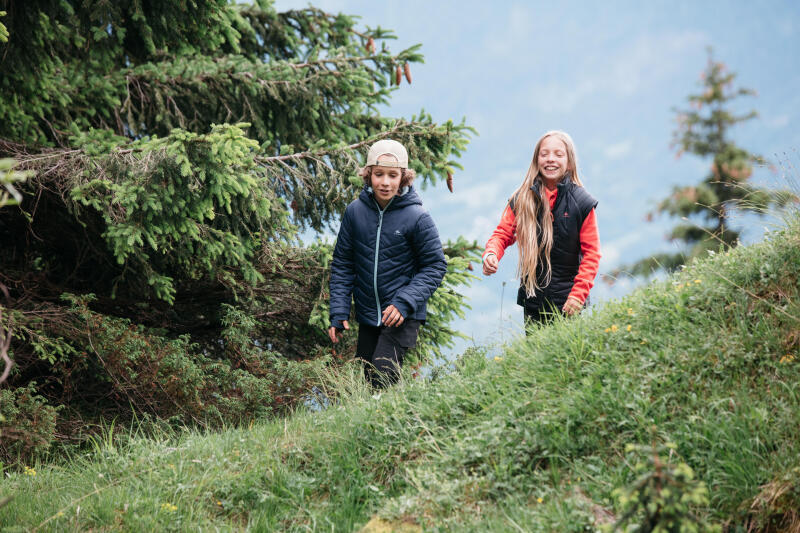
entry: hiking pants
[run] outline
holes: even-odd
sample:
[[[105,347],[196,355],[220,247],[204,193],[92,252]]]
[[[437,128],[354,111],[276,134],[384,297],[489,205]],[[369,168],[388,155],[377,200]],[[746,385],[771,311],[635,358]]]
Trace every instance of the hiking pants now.
[[[415,346],[421,321],[412,319],[407,319],[399,327],[375,326],[360,324],[356,352],[357,356],[365,362],[364,367],[365,378],[374,388],[383,388],[397,382],[399,378],[399,373],[406,351]]]
[[[524,306],[524,325],[526,330],[526,334],[530,334],[531,327],[537,325],[544,326],[552,323],[557,314],[563,314],[563,312],[551,302],[547,301],[543,307]]]

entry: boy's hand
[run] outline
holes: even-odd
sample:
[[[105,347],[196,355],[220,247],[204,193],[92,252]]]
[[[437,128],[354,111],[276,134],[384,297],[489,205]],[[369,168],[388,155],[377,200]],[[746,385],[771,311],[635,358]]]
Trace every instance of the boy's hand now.
[[[399,326],[404,322],[404,318],[396,307],[390,304],[383,312],[382,316],[382,320],[383,324],[390,327],[394,327]]]
[[[343,334],[343,330],[349,330],[349,324],[347,320],[342,321],[343,329],[337,328],[333,326],[329,327],[328,333],[330,338],[333,343],[337,343],[341,338]]]
[[[494,253],[489,253],[484,257],[483,262],[483,274],[487,276],[491,275],[497,272],[499,261]]]

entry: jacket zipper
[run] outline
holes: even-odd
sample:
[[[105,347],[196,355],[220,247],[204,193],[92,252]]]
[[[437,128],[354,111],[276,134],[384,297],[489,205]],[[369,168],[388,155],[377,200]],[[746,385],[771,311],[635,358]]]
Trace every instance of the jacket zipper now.
[[[376,325],[378,328],[381,324],[382,318],[380,301],[379,297],[377,284],[378,262],[383,214],[392,202],[393,198],[388,203],[382,211],[380,206],[375,200],[379,215],[379,221],[376,238],[374,262],[373,277],[373,285],[378,319]]]

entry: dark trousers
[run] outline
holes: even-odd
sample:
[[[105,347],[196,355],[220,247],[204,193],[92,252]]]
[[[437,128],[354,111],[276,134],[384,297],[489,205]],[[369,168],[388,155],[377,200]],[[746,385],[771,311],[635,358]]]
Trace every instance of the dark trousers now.
[[[405,353],[410,348],[415,346],[421,321],[410,319],[405,321],[399,327],[375,326],[360,324],[356,352],[357,356],[365,362],[364,366],[365,378],[374,388],[383,388],[397,382]]]
[[[527,305],[524,306],[524,323],[526,331],[526,335],[530,333],[532,327],[539,326],[544,326],[552,323],[556,315],[564,314],[563,313],[560,308],[549,302],[545,302],[545,305],[541,307],[535,307]]]

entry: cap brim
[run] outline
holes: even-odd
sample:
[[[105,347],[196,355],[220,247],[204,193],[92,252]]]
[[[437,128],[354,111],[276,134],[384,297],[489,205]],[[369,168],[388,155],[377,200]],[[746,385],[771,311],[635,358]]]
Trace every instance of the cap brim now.
[[[377,166],[397,168],[407,168],[407,165],[402,162],[394,161],[377,161],[371,162],[367,161],[367,166]]]

